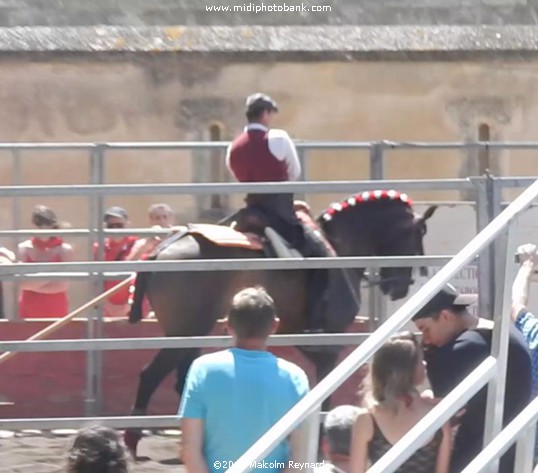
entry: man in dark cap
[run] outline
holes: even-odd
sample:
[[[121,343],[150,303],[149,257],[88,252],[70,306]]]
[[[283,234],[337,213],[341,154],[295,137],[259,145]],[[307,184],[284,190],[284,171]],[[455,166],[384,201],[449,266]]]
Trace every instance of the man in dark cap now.
[[[435,397],[446,397],[465,377],[490,355],[492,339],[492,322],[484,319],[480,319],[470,314],[467,308],[478,300],[477,294],[459,294],[453,286],[447,285],[432,298],[413,318],[417,327],[422,333],[429,380]],[[507,367],[503,425],[505,426],[529,403],[531,396],[531,358],[521,334],[511,327],[509,337],[509,350]],[[466,404],[464,413],[458,419],[459,427],[455,439],[450,472],[459,473],[482,450],[487,401],[487,385]],[[501,459],[499,473],[513,473],[515,448],[511,448]]]
[[[244,130],[233,142],[227,150],[226,165],[238,182],[272,182],[295,181],[300,177],[301,167],[294,144],[285,130],[270,128],[274,115],[279,110],[276,102],[270,97],[261,93],[256,93],[247,97],[245,113],[248,123]],[[324,246],[313,232],[306,230],[296,217],[293,192],[280,194],[247,194],[246,199],[247,207],[256,208],[264,214],[268,225],[289,243],[294,248],[307,257],[322,257],[328,255]],[[323,319],[327,306],[328,272],[324,269],[310,271],[309,291],[307,310],[309,321],[308,332],[323,332]]]
[[[104,261],[129,261],[134,259],[131,254],[138,237],[129,235],[112,235],[104,239]],[[105,309],[105,316],[110,317],[126,317],[130,309],[129,302],[129,297],[130,293],[133,289],[129,286],[125,286],[106,300],[104,305]],[[107,209],[103,217],[106,229],[122,229],[127,227],[129,223],[127,212],[122,207],[114,206]],[[104,284],[104,291],[108,290],[122,282],[117,280],[106,280]],[[94,258],[98,259],[98,245],[94,244]]]

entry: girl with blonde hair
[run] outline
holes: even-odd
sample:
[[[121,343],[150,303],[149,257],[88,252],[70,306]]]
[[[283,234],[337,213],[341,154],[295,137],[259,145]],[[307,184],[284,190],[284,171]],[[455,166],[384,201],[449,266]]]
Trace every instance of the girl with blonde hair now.
[[[369,464],[374,464],[388,451],[434,407],[434,403],[420,394],[417,388],[425,381],[426,372],[421,347],[413,333],[398,334],[383,345],[373,357],[371,369],[371,405],[358,416],[353,429],[351,449],[350,473],[366,473]],[[448,473],[451,453],[451,436],[450,427],[448,423],[424,445],[415,452],[396,472],[400,473]]]

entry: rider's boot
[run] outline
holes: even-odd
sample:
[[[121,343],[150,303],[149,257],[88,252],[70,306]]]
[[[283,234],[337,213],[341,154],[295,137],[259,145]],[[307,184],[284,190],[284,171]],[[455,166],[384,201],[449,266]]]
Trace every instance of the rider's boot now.
[[[329,272],[326,268],[314,269],[309,271],[309,278],[307,300],[307,326],[306,333],[321,333],[325,331],[325,318],[328,305]],[[303,226],[304,232],[304,245],[303,254],[307,257],[324,257],[329,256],[324,244],[312,230]]]
[[[323,333],[325,330],[325,320],[328,303],[328,272],[324,269],[311,270],[309,278],[306,309],[307,317],[307,328],[303,331],[306,333]]]

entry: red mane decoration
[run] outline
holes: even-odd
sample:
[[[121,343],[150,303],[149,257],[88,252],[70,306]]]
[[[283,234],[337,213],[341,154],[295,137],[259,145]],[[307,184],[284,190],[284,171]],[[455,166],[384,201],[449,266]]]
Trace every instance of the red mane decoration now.
[[[374,191],[367,191],[353,195],[340,202],[331,204],[329,208],[322,214],[322,219],[327,222],[331,220],[334,215],[356,205],[372,201],[387,200],[398,200],[410,206],[412,205],[412,201],[406,194],[398,192],[394,190],[376,190]]]

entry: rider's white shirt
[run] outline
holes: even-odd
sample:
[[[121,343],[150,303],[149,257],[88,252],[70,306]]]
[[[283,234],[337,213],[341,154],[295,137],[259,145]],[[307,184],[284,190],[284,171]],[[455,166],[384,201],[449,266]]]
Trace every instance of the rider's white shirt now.
[[[287,167],[288,180],[294,181],[299,179],[301,171],[301,166],[294,143],[286,131],[279,129],[270,129],[259,123],[252,123],[244,128],[244,131],[255,130],[268,131],[268,144],[271,154],[277,159],[286,163]],[[227,148],[226,161],[227,168],[232,172],[229,163],[231,145]]]

